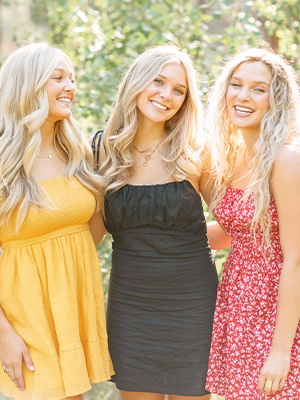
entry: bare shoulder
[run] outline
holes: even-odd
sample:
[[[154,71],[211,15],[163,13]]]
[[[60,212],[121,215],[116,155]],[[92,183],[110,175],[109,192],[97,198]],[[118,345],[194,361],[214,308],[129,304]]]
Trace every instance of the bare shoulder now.
[[[293,144],[289,144],[282,147],[275,158],[270,183],[270,189],[274,198],[276,206],[279,221],[280,241],[285,259],[288,257],[299,259],[299,253],[300,248],[298,244],[300,239],[300,153],[300,147]]]
[[[271,187],[271,191],[276,191],[276,189],[289,192],[290,190],[294,190],[299,187],[300,189],[300,146],[296,144],[289,144],[282,147],[275,158],[273,165],[271,179],[270,183]]]
[[[89,137],[88,141],[92,148],[95,147],[97,147],[103,139],[104,130],[100,129],[102,130],[99,130],[94,134],[90,137]]]
[[[273,168],[274,172],[277,173],[282,169],[282,173],[288,173],[292,171],[293,171],[296,167],[300,174],[300,170],[299,168],[300,164],[300,144],[296,143],[288,143],[290,144],[285,144],[280,150],[275,158]]]
[[[92,136],[88,138],[88,141],[91,147],[93,145],[94,135],[92,135]]]

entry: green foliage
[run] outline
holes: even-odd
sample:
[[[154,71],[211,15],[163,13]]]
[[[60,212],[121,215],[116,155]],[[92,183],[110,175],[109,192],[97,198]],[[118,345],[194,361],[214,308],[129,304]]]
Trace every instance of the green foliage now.
[[[192,8],[191,2],[168,0],[126,0],[122,2],[118,0],[90,1],[67,1],[55,0],[51,3],[39,0],[33,0],[32,17],[37,24],[46,24],[50,30],[43,35],[49,42],[58,46],[68,53],[73,60],[76,67],[78,86],[78,99],[77,112],[81,117],[90,120],[92,125],[98,124],[106,120],[109,114],[116,95],[116,87],[124,71],[136,56],[144,50],[156,45],[172,42],[188,49],[195,59],[200,59],[205,63],[204,56],[208,46],[207,27],[206,23],[213,17]],[[92,130],[89,124],[88,131]]]
[[[105,124],[115,99],[118,83],[132,60],[143,51],[153,46],[168,43],[174,43],[186,49],[194,58],[198,70],[202,77],[201,95],[207,94],[209,85],[219,70],[221,61],[238,48],[261,43],[266,40],[294,62],[295,68],[299,68],[299,52],[300,34],[298,17],[300,12],[300,4],[298,0],[257,0],[251,1],[225,0],[208,2],[195,7],[190,0],[54,0],[50,2],[45,0],[32,0],[32,18],[34,23],[42,28],[27,34],[30,40],[46,40],[62,49],[69,54],[75,64],[78,86],[76,110],[77,116],[82,122],[83,127],[89,134]]]
[[[103,382],[101,383],[92,385],[92,389],[83,396],[84,400],[122,400],[120,395],[114,384],[109,382]]]

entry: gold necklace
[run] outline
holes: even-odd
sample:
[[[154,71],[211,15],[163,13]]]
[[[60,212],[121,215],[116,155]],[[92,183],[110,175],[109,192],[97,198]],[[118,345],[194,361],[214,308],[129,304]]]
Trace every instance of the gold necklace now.
[[[51,159],[53,157],[50,153],[49,155],[45,156],[38,155],[37,158],[47,158]]]
[[[52,154],[50,154],[46,156],[37,155],[37,158],[51,159],[53,158]],[[54,138],[54,142],[53,140],[54,148],[59,157],[63,159],[59,153],[56,146],[55,136]]]
[[[248,165],[247,165],[245,160],[246,150],[246,146],[245,148],[243,156],[243,159],[244,163],[247,168],[247,169],[251,170],[252,168],[253,167],[248,167]]]
[[[133,148],[141,154],[145,159],[144,163],[143,164],[144,167],[148,167],[149,163],[149,161],[151,158],[151,157],[155,151],[164,139],[164,136],[158,143],[151,148],[150,149],[140,150],[134,145],[133,144]],[[149,153],[150,151],[150,154],[146,154],[144,153]]]

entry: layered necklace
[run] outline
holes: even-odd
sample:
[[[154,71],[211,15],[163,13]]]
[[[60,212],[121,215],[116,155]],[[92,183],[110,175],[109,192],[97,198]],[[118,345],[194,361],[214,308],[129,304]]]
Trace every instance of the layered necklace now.
[[[162,142],[164,140],[164,136],[157,144],[152,147],[148,149],[143,150],[139,150],[136,146],[137,145],[133,145],[133,148],[141,154],[145,159],[145,160],[143,164],[144,167],[148,167],[149,163],[149,159],[150,161],[151,157]]]

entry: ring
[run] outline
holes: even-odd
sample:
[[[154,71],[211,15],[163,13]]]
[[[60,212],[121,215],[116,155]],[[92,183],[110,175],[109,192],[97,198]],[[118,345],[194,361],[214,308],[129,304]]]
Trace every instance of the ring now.
[[[272,388],[273,381],[269,380],[266,380],[265,384],[265,388],[270,389]]]
[[[2,367],[5,374],[6,372],[6,375],[9,371],[9,369],[4,365],[2,365]]]

